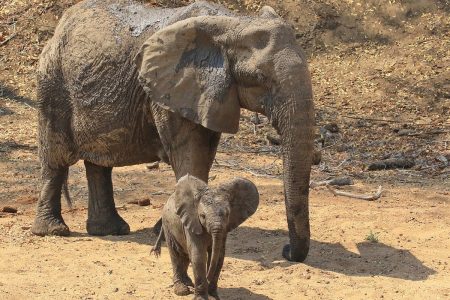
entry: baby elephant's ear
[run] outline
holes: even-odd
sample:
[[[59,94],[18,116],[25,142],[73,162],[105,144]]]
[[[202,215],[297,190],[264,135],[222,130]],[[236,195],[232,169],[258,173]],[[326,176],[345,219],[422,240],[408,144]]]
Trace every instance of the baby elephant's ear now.
[[[248,218],[255,213],[259,204],[259,194],[257,189],[253,182],[243,178],[236,178],[232,180],[232,181],[221,186],[222,189],[229,192],[230,210],[229,222],[228,227],[228,232],[236,228]]]
[[[176,188],[174,197],[176,210],[176,213],[180,218],[185,228],[186,228],[191,232],[198,235],[203,233],[203,228],[199,220],[198,211],[198,206],[200,198],[203,193],[207,188],[207,184],[201,180],[191,175],[187,174],[180,179],[176,185]]]

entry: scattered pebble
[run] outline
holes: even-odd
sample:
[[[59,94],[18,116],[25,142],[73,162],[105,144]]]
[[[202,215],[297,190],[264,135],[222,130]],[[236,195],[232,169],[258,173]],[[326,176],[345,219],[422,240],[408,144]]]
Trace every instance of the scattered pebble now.
[[[17,213],[18,210],[16,208],[9,206],[4,206],[1,211],[1,212],[10,213]]]

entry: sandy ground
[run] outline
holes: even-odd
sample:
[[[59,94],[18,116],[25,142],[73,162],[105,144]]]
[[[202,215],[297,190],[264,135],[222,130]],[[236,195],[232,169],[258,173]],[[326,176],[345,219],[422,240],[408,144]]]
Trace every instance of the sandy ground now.
[[[450,295],[450,208],[450,186],[441,184],[424,186],[416,185],[384,185],[385,193],[380,200],[372,202],[332,196],[326,189],[320,188],[311,191],[311,215],[312,237],[311,251],[305,263],[290,263],[281,258],[281,248],[288,240],[281,180],[256,177],[244,171],[237,171],[215,166],[210,176],[218,175],[211,183],[215,185],[234,176],[244,176],[256,182],[261,194],[261,204],[254,216],[229,235],[226,259],[219,282],[222,299],[373,299],[377,298],[396,299],[448,299]],[[161,299],[183,299],[173,294],[171,283],[171,266],[168,252],[164,245],[160,259],[150,256],[149,252],[156,239],[150,229],[159,217],[161,208],[173,188],[174,178],[169,167],[162,164],[159,170],[149,170],[143,165],[115,169],[114,176],[116,202],[120,213],[130,224],[132,232],[127,236],[90,237],[85,230],[87,192],[84,167],[81,162],[70,169],[70,190],[76,201],[74,210],[63,209],[64,217],[72,232],[70,237],[36,237],[30,233],[38,187],[34,185],[38,171],[34,151],[18,150],[9,153],[8,161],[1,163],[3,173],[16,169],[15,175],[2,177],[2,187],[13,197],[7,198],[3,192],[0,204],[9,204],[19,208],[17,215],[4,215],[0,220],[0,293],[2,299],[128,299],[140,298]],[[272,161],[270,156],[241,154],[241,159],[262,164]],[[141,207],[127,202],[150,197],[151,206]],[[346,190],[375,190],[376,186],[358,184]],[[218,161],[234,159],[235,155],[219,153]],[[365,239],[371,232],[378,238],[378,242],[370,242]],[[23,185],[10,185],[8,181],[19,182]]]
[[[213,165],[211,184],[215,185],[237,175],[246,177],[256,182],[261,194],[261,203],[257,213],[229,236],[225,262],[219,283],[219,294],[225,299],[450,299],[450,186],[449,79],[448,31],[450,18],[447,1],[335,0],[243,0],[222,0],[230,6],[256,11],[264,4],[270,4],[293,25],[310,61],[314,88],[318,127],[335,122],[341,127],[340,138],[325,145],[322,165],[313,169],[313,180],[320,180],[329,176],[350,175],[356,184],[344,190],[358,192],[375,191],[380,184],[385,189],[382,198],[372,202],[332,196],[324,187],[312,190],[310,199],[312,240],[310,253],[305,263],[290,263],[281,258],[281,248],[288,240],[282,184],[279,179],[253,176],[255,168],[277,176],[282,168],[274,153],[249,153],[249,147],[257,152],[265,146],[266,124],[253,136],[253,124],[241,121],[241,129],[232,142],[224,142],[219,154],[217,159],[223,166]],[[113,169],[115,196],[119,212],[130,224],[132,232],[127,236],[90,237],[85,232],[87,188],[83,164],[79,163],[70,169],[70,191],[76,207],[70,211],[64,206],[63,215],[72,232],[70,237],[35,237],[30,232],[39,189],[39,163],[37,159],[36,134],[35,70],[38,57],[46,40],[50,38],[63,10],[79,0],[8,0],[0,5],[0,42],[15,33],[14,37],[0,48],[0,208],[10,205],[19,209],[17,214],[0,214],[0,299],[188,299],[192,297],[177,297],[172,293],[170,256],[164,245],[159,260],[148,253],[156,239],[151,229],[175,183],[172,171],[162,164],[160,170],[149,170],[143,165]],[[414,169],[376,172],[366,172],[367,164],[379,158],[409,157],[418,164]],[[151,206],[141,207],[127,202],[150,197]],[[156,0],[147,2],[175,5],[181,1]],[[410,130],[408,135],[397,134],[403,129]],[[373,121],[385,117],[389,122]],[[372,235],[372,242],[365,239]]]

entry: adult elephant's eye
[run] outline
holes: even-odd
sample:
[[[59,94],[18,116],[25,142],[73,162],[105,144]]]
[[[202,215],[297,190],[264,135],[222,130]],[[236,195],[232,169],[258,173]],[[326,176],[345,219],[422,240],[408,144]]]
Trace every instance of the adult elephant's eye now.
[[[204,213],[200,213],[200,215],[199,215],[202,220],[204,220],[206,217]]]

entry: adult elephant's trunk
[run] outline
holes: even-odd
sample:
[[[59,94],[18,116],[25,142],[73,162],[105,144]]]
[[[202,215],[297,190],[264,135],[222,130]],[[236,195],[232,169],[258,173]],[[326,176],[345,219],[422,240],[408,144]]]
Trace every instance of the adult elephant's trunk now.
[[[309,194],[309,186],[313,147],[314,109],[312,99],[312,92],[309,72],[305,63],[290,68],[282,70],[280,76],[282,78],[276,101],[272,110],[272,118],[275,126],[280,132],[282,139],[282,147],[284,174],[284,185],[286,210],[290,241],[290,245],[286,245],[283,250],[283,255],[286,259],[299,262],[304,261],[309,251],[310,239],[309,208],[308,198]]]
[[[226,234],[224,229],[220,226],[216,226],[211,230],[212,240],[212,251],[210,263],[207,276],[208,281],[211,282],[216,274],[217,270],[220,270],[221,266],[218,265],[223,262],[221,259],[223,255]]]

